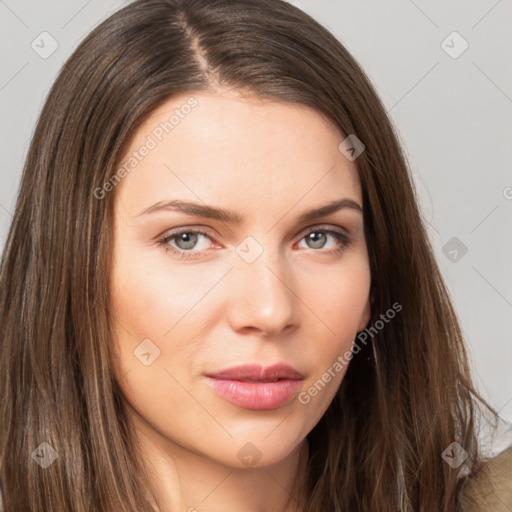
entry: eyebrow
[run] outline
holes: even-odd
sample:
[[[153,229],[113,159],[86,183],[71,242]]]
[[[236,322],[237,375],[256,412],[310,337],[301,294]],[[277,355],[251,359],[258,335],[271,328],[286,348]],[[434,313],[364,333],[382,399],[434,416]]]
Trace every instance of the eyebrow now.
[[[137,216],[145,215],[154,212],[164,210],[176,211],[190,215],[195,216],[212,219],[235,224],[241,224],[245,218],[236,212],[203,204],[178,200],[168,200],[159,202],[140,212]],[[322,206],[307,211],[301,214],[298,219],[299,223],[306,222],[317,218],[326,216],[344,208],[349,208],[358,211],[362,214],[362,207],[354,200],[347,198],[333,201]]]

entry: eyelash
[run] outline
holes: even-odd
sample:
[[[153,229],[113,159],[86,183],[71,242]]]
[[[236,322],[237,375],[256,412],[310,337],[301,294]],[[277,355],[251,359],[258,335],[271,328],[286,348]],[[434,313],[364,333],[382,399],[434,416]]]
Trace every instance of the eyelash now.
[[[211,238],[211,232],[203,228],[188,229],[181,229],[175,232],[169,233],[158,239],[157,244],[165,248],[166,252],[170,251],[175,255],[185,259],[194,259],[200,256],[201,251],[190,251],[180,250],[168,245],[170,241],[185,233],[190,234],[201,234]],[[340,229],[337,229],[331,226],[327,227],[319,226],[315,226],[304,233],[300,240],[312,233],[322,232],[334,236],[337,240],[342,242],[342,244],[336,248],[325,251],[310,249],[316,252],[321,252],[328,255],[340,254],[350,245],[351,241],[347,234]]]

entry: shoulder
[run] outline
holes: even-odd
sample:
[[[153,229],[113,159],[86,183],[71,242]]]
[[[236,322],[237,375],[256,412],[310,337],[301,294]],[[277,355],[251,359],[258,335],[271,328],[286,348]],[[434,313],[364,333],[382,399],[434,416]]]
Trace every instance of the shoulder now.
[[[462,484],[461,493],[461,512],[486,512],[491,510],[494,512],[508,512],[512,510],[512,446],[511,446],[495,457],[485,462],[480,469],[474,474],[468,476]]]

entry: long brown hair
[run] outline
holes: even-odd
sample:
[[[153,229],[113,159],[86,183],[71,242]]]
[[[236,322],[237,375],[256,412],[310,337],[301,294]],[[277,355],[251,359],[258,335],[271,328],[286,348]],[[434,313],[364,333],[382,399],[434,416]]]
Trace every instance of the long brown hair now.
[[[108,311],[114,193],[95,194],[116,172],[119,159],[139,124],[164,101],[179,93],[211,90],[220,85],[275,100],[309,105],[332,120],[344,135],[354,134],[366,147],[356,161],[363,192],[364,217],[372,280],[370,295],[373,326],[395,302],[403,310],[363,344],[352,360],[339,390],[324,416],[307,437],[309,449],[305,512],[407,511],[452,512],[457,506],[458,472],[443,460],[442,452],[457,441],[468,453],[467,470],[476,469],[480,459],[475,431],[475,402],[481,400],[471,383],[462,333],[426,234],[406,161],[389,119],[367,76],[340,42],[309,16],[283,0],[137,0],[108,18],[83,41],[60,72],[42,110],[27,157],[14,216],[2,259],[0,286],[1,353],[0,370],[0,477],[6,511],[152,511],[149,485],[121,408],[120,390],[112,374],[112,318]],[[46,469],[34,462],[37,452],[51,447],[59,458]]]

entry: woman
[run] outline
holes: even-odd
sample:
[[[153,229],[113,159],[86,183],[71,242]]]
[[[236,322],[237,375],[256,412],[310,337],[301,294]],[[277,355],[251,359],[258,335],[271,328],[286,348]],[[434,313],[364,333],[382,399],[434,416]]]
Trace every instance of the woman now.
[[[2,261],[0,311],[2,324],[1,481],[7,511],[259,510],[272,511],[453,511],[460,506],[461,475],[476,472],[482,463],[476,436],[477,402],[483,402],[471,383],[461,331],[426,235],[403,154],[384,109],[363,71],[340,43],[314,20],[286,2],[271,0],[138,0],[111,16],[86,38],[62,69],[46,101],[28,154],[15,214]]]

